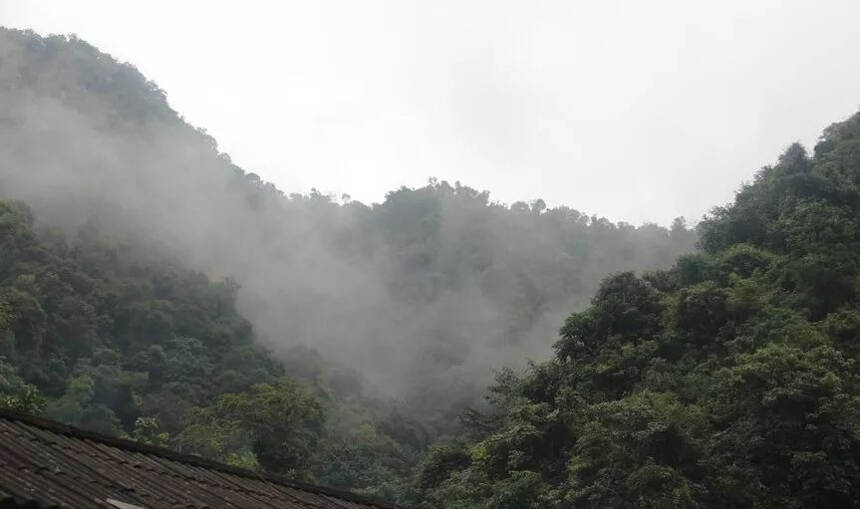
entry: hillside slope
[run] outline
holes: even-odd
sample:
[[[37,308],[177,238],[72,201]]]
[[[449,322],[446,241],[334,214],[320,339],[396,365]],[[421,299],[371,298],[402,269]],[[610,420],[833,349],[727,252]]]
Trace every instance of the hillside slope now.
[[[493,203],[486,192],[435,181],[423,188],[393,190],[381,204],[336,201],[319,193],[287,195],[234,165],[207,134],[186,124],[167,104],[164,93],[129,65],[121,64],[79,39],[0,29],[0,198],[26,201],[40,222],[73,236],[95,218],[101,231],[119,238],[128,235],[147,237],[149,244],[217,280],[230,276],[240,285],[237,306],[253,325],[258,338],[295,367],[306,364],[307,347],[358,370],[368,387],[435,413],[475,403],[495,366],[521,363],[526,356],[546,357],[558,322],[569,312],[583,307],[605,273],[658,268],[692,248],[695,237],[679,220],[671,231],[652,225],[638,227],[589,216],[569,208],[546,209],[540,200],[508,206]]]
[[[532,366],[525,374],[502,372],[490,394],[496,412],[470,415],[470,431],[452,442],[436,445],[414,480],[416,506],[457,508],[592,507],[640,508],[645,507],[805,508],[860,507],[860,232],[860,118],[858,114],[825,130],[811,157],[796,143],[739,191],[733,204],[715,209],[701,225],[703,253],[682,256],[672,269],[640,276],[625,272],[605,279],[587,310],[571,315],[564,323],[553,360]]]

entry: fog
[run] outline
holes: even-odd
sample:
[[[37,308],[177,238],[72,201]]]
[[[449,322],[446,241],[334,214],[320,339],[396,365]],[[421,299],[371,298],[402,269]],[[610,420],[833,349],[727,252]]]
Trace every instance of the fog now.
[[[492,202],[487,194],[456,184],[436,182],[422,189],[393,191],[381,205],[367,205],[342,197],[335,199],[318,194],[286,196],[274,186],[234,165],[211,137],[183,122],[168,106],[162,92],[130,66],[123,66],[83,42],[56,37],[43,39],[31,33],[1,31],[0,36],[0,198],[22,200],[31,205],[41,226],[62,229],[72,242],[82,225],[95,226],[116,242],[131,242],[155,256],[172,256],[215,279],[232,278],[240,284],[239,306],[253,324],[258,338],[285,359],[298,344],[319,350],[329,360],[359,372],[371,392],[413,401],[418,405],[465,405],[477,398],[495,368],[549,355],[563,316],[584,306],[601,278],[612,271],[665,267],[680,253],[692,249],[693,235],[686,230],[613,223],[566,208],[545,209],[542,202],[506,204]]]
[[[550,206],[569,205],[618,221],[667,223],[678,214],[695,220],[714,204],[727,203],[741,181],[796,139],[811,147],[823,127],[860,107],[860,66],[852,65],[860,39],[860,3],[852,0],[807,1],[641,2],[414,1],[222,2],[0,0],[0,24],[50,33],[75,33],[122,60],[132,62],[167,91],[171,104],[193,124],[205,127],[233,159],[289,192],[309,192],[312,187],[372,203],[400,185],[421,186],[429,176],[466,182],[506,202],[543,198]]]

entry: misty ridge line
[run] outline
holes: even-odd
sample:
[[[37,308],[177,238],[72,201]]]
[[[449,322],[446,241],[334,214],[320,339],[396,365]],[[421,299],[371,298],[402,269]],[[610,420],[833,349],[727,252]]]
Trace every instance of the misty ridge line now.
[[[251,479],[265,473],[416,508],[727,507],[860,507],[860,111],[828,125],[814,143],[781,143],[835,115],[830,107],[857,94],[833,78],[856,51],[842,7],[728,6],[634,10],[511,5],[492,10],[362,4],[354,14],[375,18],[368,26],[343,15],[343,5],[303,12],[333,30],[290,30],[230,21],[213,31],[151,9],[151,27],[166,22],[183,33],[132,50],[170,76],[182,68],[193,73],[169,88],[172,100],[199,89],[207,105],[222,90],[239,90],[246,111],[228,108],[231,119],[255,118],[230,152],[172,108],[159,84],[75,36],[48,36],[0,27],[0,407],[246,469]],[[547,182],[522,182],[521,195],[543,187],[546,199],[641,217],[667,217],[666,208],[697,210],[721,189],[740,183],[732,200],[707,212],[692,228],[682,216],[667,225],[618,221],[538,200],[496,200],[527,167]],[[284,180],[364,192],[389,181],[384,199],[368,201],[275,185],[237,163],[242,146],[273,161],[301,161]],[[196,64],[162,67],[196,46],[226,62],[208,88]],[[125,21],[102,10],[85,25],[124,48],[147,33],[115,35]],[[448,167],[452,178],[399,187],[388,178]],[[37,27],[84,20],[78,5],[73,17],[32,15]],[[281,43],[323,34],[319,49]],[[758,85],[797,78],[776,94]],[[804,92],[810,83],[828,91],[826,102]],[[237,133],[217,115],[202,124]],[[802,40],[827,26],[827,40]],[[20,488],[14,470],[3,492]],[[611,80],[632,63],[630,80]],[[570,187],[547,189],[553,177]],[[422,30],[400,23],[406,13]],[[657,42],[671,51],[647,54]],[[685,189],[694,193],[654,202]],[[558,174],[563,161],[580,162]],[[248,44],[259,35],[273,44]],[[382,19],[385,31],[367,31]]]
[[[639,227],[583,214],[566,206],[547,209],[542,200],[507,205],[490,201],[488,192],[432,179],[425,188],[392,190],[382,203],[369,205],[343,198],[340,202],[320,193],[288,194],[234,164],[205,131],[188,125],[167,103],[165,93],[128,64],[122,64],[75,37],[40,37],[30,32],[0,29],[0,198],[26,201],[44,226],[60,229],[72,238],[83,228],[96,228],[119,241],[137,243],[145,249],[169,254],[216,279],[231,277],[240,285],[238,308],[251,322],[258,338],[298,371],[307,347],[356,370],[372,391],[437,408],[468,406],[478,401],[494,367],[522,364],[524,357],[545,358],[565,316],[586,306],[601,279],[607,274],[629,270],[653,270],[667,267],[680,254],[693,250],[696,237],[680,218],[669,229],[650,223]]]

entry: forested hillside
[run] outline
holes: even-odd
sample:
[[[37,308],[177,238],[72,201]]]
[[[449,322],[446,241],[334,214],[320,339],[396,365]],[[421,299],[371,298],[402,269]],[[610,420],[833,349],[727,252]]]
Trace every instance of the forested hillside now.
[[[316,193],[285,193],[233,164],[204,131],[191,127],[168,105],[164,93],[135,70],[75,38],[48,37],[0,28],[0,194],[3,226],[0,289],[4,406],[35,411],[70,423],[243,465],[394,499],[408,495],[413,469],[430,443],[461,431],[458,416],[469,409],[486,409],[482,396],[495,368],[525,366],[528,358],[548,358],[558,325],[569,312],[583,308],[606,273],[667,267],[677,255],[692,251],[696,236],[679,218],[670,228],[612,222],[565,207],[549,208],[539,199],[507,205],[493,202],[487,192],[431,179],[425,188],[392,190],[381,204],[366,204]]]
[[[370,399],[337,398],[332,391],[338,380],[345,384],[353,374],[340,375],[319,361],[302,367],[318,371],[313,384],[300,385],[288,377],[282,364],[255,343],[250,323],[235,311],[236,284],[232,279],[217,283],[165,256],[155,256],[151,246],[103,236],[95,223],[89,223],[73,240],[52,231],[34,232],[32,212],[23,204],[0,202],[0,356],[0,407],[35,413],[106,434],[119,435],[252,468],[260,468],[326,484],[378,490],[393,479],[406,476],[428,438],[420,433],[420,427]]]
[[[703,253],[682,256],[671,270],[641,274],[620,273],[604,280],[588,309],[571,315],[563,324],[554,359],[534,365],[523,374],[502,371],[489,395],[496,411],[466,419],[469,430],[459,438],[433,447],[414,482],[416,507],[485,508],[610,507],[674,507],[827,508],[860,506],[860,235],[860,114],[826,129],[811,158],[800,145],[792,145],[774,166],[762,169],[751,184],[743,186],[732,205],[715,209],[701,224]]]
[[[27,202],[39,224],[57,228],[71,238],[95,218],[102,232],[114,236],[141,235],[186,266],[217,280],[232,277],[238,284],[237,307],[252,324],[257,338],[289,365],[290,374],[311,381],[315,375],[306,358],[315,356],[354,367],[369,392],[401,400],[434,426],[448,424],[464,406],[478,404],[495,366],[524,364],[525,357],[546,358],[558,323],[571,311],[583,308],[605,273],[666,267],[679,254],[691,251],[696,238],[679,220],[670,230],[652,225],[638,227],[591,216],[566,207],[547,209],[541,200],[504,205],[467,186],[432,180],[425,188],[392,190],[382,203],[369,205],[321,194],[286,194],[233,164],[208,134],[185,123],[167,104],[164,93],[129,65],[120,64],[79,39],[1,30],[0,45],[0,198]],[[346,390],[360,389],[353,379],[340,385]]]
[[[796,144],[742,187],[731,205],[715,208],[692,233],[680,218],[669,228],[614,223],[564,207],[548,209],[541,200],[504,205],[467,186],[432,180],[425,188],[392,190],[382,203],[369,205],[321,194],[286,194],[233,164],[207,134],[186,124],[152,82],[80,40],[0,29],[0,344],[0,407],[35,412],[80,426],[332,486],[378,495],[419,508],[688,507],[780,508],[860,506],[860,189],[860,114],[826,129],[812,155]]]

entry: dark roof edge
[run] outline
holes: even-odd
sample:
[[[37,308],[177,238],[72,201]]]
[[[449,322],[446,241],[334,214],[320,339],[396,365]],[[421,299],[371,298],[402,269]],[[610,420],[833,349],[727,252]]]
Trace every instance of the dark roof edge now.
[[[0,409],[0,419],[17,421],[56,433],[77,438],[92,440],[122,449],[161,457],[171,460],[249,478],[268,481],[308,492],[326,495],[357,503],[374,506],[384,509],[407,509],[405,507],[371,497],[337,489],[313,485],[271,474],[235,467],[197,456],[181,453],[165,448],[103,434],[67,425],[60,422],[29,414],[4,409]]]

